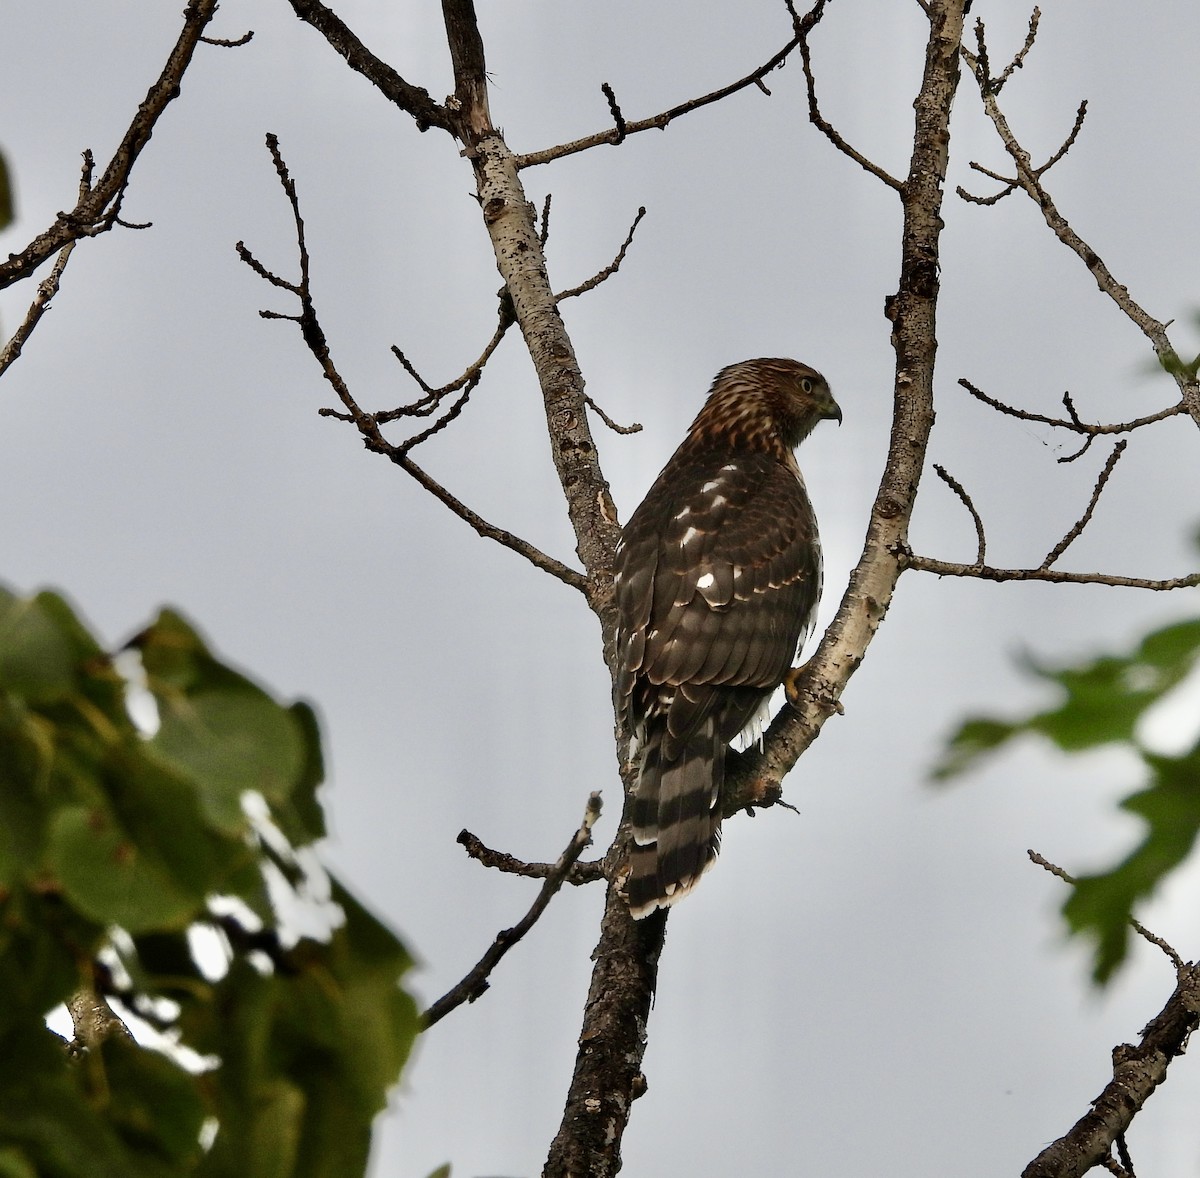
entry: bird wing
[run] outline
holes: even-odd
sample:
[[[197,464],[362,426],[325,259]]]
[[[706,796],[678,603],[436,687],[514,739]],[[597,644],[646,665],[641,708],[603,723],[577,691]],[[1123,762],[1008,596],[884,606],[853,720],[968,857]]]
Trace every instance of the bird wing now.
[[[637,723],[656,705],[667,708],[668,758],[723,701],[718,729],[726,741],[738,733],[762,697],[781,682],[811,624],[820,590],[821,560],[815,517],[797,470],[766,453],[692,452],[685,445],[676,453],[625,528],[616,561],[616,593],[619,612],[617,702]]]

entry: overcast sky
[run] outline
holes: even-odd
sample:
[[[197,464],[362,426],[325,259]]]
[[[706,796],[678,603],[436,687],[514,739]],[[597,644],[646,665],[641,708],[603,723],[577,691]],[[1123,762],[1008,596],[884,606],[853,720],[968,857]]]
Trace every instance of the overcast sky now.
[[[257,34],[240,50],[203,47],[136,169],[124,216],[155,225],[80,244],[53,309],[0,389],[0,577],[21,591],[60,586],[114,646],[169,602],[194,619],[220,652],[283,694],[316,702],[330,764],[328,862],[424,962],[412,983],[426,1001],[446,991],[531,901],[534,885],[484,872],[453,842],[462,827],[525,859],[553,859],[578,823],[589,790],[604,790],[603,846],[620,812],[608,688],[595,622],[578,595],[472,532],[340,423],[316,415],[331,399],[293,326],[259,320],[258,309],[294,310],[235,258],[239,238],[279,273],[295,273],[291,221],[262,138],[277,132],[308,221],[317,305],[335,357],[365,408],[389,408],[417,393],[387,350],[398,344],[432,384],[455,377],[491,336],[499,282],[465,162],[444,133],[418,134],[279,0],[224,0],[213,35]],[[649,1086],[625,1137],[626,1173],[666,1178],[768,1173],[1009,1176],[1082,1114],[1110,1075],[1110,1047],[1135,1038],[1174,986],[1168,963],[1146,946],[1107,994],[1090,991],[1084,954],[1061,938],[1062,885],[1027,863],[1028,846],[1077,873],[1110,864],[1140,830],[1113,802],[1138,785],[1135,767],[1114,756],[1069,761],[1028,746],[946,793],[925,780],[941,739],[968,710],[1017,711],[1045,699],[1014,667],[1017,653],[1076,658],[1196,610],[1196,594],[977,584],[909,573],[836,718],[785,784],[797,808],[729,822],[718,868],[671,918],[645,1063]],[[886,446],[894,365],[882,303],[898,282],[899,202],[809,128],[798,60],[756,89],[657,131],[523,174],[531,200],[554,196],[548,259],[555,288],[572,287],[611,260],[640,204],[649,210],[619,276],[563,308],[591,394],[617,421],[645,424],[632,438],[595,431],[624,518],[680,440],[718,368],[749,356],[789,354],[822,370],[845,411],[843,428],[821,427],[800,453],[826,546],[825,626],[858,554]],[[993,563],[1035,566],[1081,513],[1108,447],[1061,467],[1070,439],[992,414],[956,387],[960,376],[1030,410],[1054,413],[1068,388],[1085,419],[1133,418],[1175,399],[1146,346],[1022,197],[981,209],[950,194],[945,210],[937,423],[929,452],[967,486],[985,519]],[[1152,315],[1171,320],[1180,352],[1198,350],[1196,68],[1200,13],[1192,0],[1050,2],[1037,49],[1002,95],[1013,126],[1038,163],[1059,146],[1083,97],[1091,111],[1079,144],[1047,180],[1060,208]],[[374,1178],[419,1178],[449,1159],[458,1178],[538,1174],[565,1100],[602,902],[599,886],[565,892],[479,1000],[429,1032],[378,1135]],[[514,150],[531,151],[604,127],[606,80],[632,119],[745,75],[787,41],[791,23],[775,0],[479,2],[496,118]],[[180,5],[10,0],[0,50],[0,144],[14,169],[20,220],[0,241],[11,252],[74,202],[82,148],[106,160],[178,34]],[[416,455],[478,512],[565,560],[575,560],[530,363],[513,333],[459,421]],[[905,172],[926,24],[916,0],[841,0],[813,39],[824,110],[849,140],[895,174]],[[1134,437],[1091,526],[1061,565],[1164,578],[1190,571],[1199,492],[1196,428],[1178,417]],[[336,8],[370,46],[439,99],[453,87],[436,3],[337,0]],[[1129,1141],[1139,1172],[1169,1178],[1200,1174],[1200,1074],[1185,1057],[1136,1123]],[[943,559],[972,560],[975,534],[960,503],[930,475],[911,528],[915,549]],[[955,103],[950,184],[994,190],[967,162],[1006,167],[967,78]],[[1142,918],[1188,958],[1200,954],[1194,866]],[[1021,44],[1027,12],[978,1],[999,63]],[[29,284],[0,295],[0,324],[11,333],[33,293]],[[1155,736],[1183,743],[1195,714],[1178,709]]]

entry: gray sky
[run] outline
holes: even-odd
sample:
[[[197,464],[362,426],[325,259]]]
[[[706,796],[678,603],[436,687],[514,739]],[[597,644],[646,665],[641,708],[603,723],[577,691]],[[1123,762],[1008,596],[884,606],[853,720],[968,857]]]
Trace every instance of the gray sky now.
[[[262,139],[276,131],[301,195],[321,316],[336,358],[366,408],[388,408],[416,393],[387,350],[397,343],[433,384],[456,376],[492,333],[498,279],[465,164],[443,133],[417,134],[278,0],[225,0],[213,34],[257,37],[235,52],[204,47],[137,168],[124,215],[155,226],[81,244],[53,309],[0,389],[0,576],[22,590],[61,586],[114,645],[169,601],[189,614],[222,653],[282,693],[313,699],[322,714],[330,767],[328,861],[425,963],[413,984],[427,1001],[444,992],[530,903],[534,885],[485,873],[453,843],[463,825],[518,857],[554,858],[578,823],[589,790],[605,791],[604,844],[621,808],[598,627],[578,596],[470,530],[318,408],[331,400],[293,327],[259,320],[258,308],[294,309],[236,260],[237,239],[284,275],[295,272],[290,218]],[[785,785],[799,816],[780,810],[728,823],[721,863],[670,921],[640,1100],[625,1141],[626,1173],[669,1178],[750,1173],[1009,1176],[1081,1114],[1109,1076],[1109,1048],[1135,1036],[1173,988],[1169,965],[1147,947],[1106,995],[1090,992],[1083,953],[1060,938],[1061,885],[1026,862],[1027,846],[1077,872],[1107,865],[1137,838],[1138,823],[1112,810],[1138,777],[1119,757],[1061,758],[1028,746],[948,793],[924,783],[940,740],[967,710],[1018,710],[1043,698],[1013,667],[1018,651],[1073,658],[1195,610],[1196,596],[946,582],[910,573],[836,717]],[[634,438],[596,432],[618,504],[626,517],[685,431],[716,369],[752,355],[793,355],[823,370],[846,413],[843,429],[821,428],[800,453],[826,545],[826,625],[858,553],[888,437],[893,360],[881,304],[897,285],[899,203],[808,127],[798,60],[755,90],[656,132],[523,174],[531,200],[554,192],[549,258],[554,286],[574,286],[610,260],[640,204],[649,210],[620,275],[564,310],[591,393],[617,420],[645,424]],[[1065,468],[1053,460],[1070,444],[1040,427],[999,419],[956,388],[960,376],[1031,410],[1053,413],[1068,388],[1085,419],[1133,418],[1174,400],[1144,344],[1021,197],[986,210],[949,196],[945,216],[937,420],[930,453],[967,485],[985,518],[994,563],[1035,566],[1082,512],[1106,447]],[[1076,149],[1047,179],[1059,206],[1132,293],[1194,353],[1197,249],[1194,56],[1200,13],[1190,0],[1135,7],[1081,0],[1044,5],[1040,46],[1002,96],[1012,124],[1038,162],[1058,146],[1085,96],[1090,116]],[[537,1174],[566,1096],[602,897],[596,887],[564,893],[479,1000],[430,1032],[378,1137],[375,1178],[420,1178],[447,1159],[458,1177]],[[531,151],[605,126],[604,80],[634,119],[748,73],[790,35],[782,3],[479,3],[497,119],[515,150]],[[74,201],[80,150],[106,159],[178,33],[178,5],[30,1],[5,5],[0,142],[15,170],[20,220],[0,244],[12,251]],[[575,559],[530,364],[513,334],[457,424],[420,451],[419,460],[478,512],[564,559]],[[824,111],[851,141],[896,174],[905,171],[925,23],[916,2],[834,4],[813,43]],[[1178,418],[1135,437],[1067,568],[1167,577],[1195,566],[1186,538],[1197,517],[1196,430]],[[336,7],[366,42],[439,99],[452,88],[437,5],[338,0]],[[1167,1178],[1200,1173],[1199,1076],[1184,1058],[1129,1138],[1138,1169]],[[975,537],[963,507],[930,475],[911,530],[918,552],[969,561]],[[950,183],[992,192],[966,161],[1005,166],[967,79],[956,102]],[[1193,866],[1142,917],[1189,958],[1200,944]],[[980,3],[997,62],[1021,44],[1027,13]],[[11,332],[33,292],[28,285],[0,296],[0,320]],[[1158,735],[1181,741],[1194,721],[1179,711]]]

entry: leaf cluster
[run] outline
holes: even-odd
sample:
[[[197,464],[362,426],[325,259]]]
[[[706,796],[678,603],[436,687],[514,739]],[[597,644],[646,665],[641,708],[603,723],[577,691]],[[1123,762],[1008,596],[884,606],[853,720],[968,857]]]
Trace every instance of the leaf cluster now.
[[[337,882],[306,867],[306,848],[325,833],[316,791],[324,776],[316,718],[305,703],[283,704],[213,654],[180,615],[166,610],[128,645],[138,651],[159,722],[151,735],[130,719],[131,684],[62,596],[47,591],[24,599],[0,587],[0,1108],[0,1174],[14,1178],[155,1178],[185,1174],[255,1178],[364,1173],[372,1123],[411,1048],[417,1027],[415,1004],[399,983],[412,961],[403,945]],[[99,995],[158,1030],[161,1050],[115,1034],[67,1046],[45,1026],[48,1012],[82,993]],[[325,939],[292,936],[287,924],[323,887],[334,927]],[[197,952],[201,928],[215,951]]]
[[[1041,735],[1066,753],[1079,753],[1110,745],[1129,749],[1144,766],[1143,786],[1120,802],[1123,809],[1142,818],[1147,827],[1141,842],[1121,861],[1105,871],[1075,879],[1063,910],[1070,931],[1093,942],[1093,979],[1100,984],[1107,982],[1126,958],[1134,904],[1148,896],[1189,856],[1200,833],[1200,739],[1180,755],[1170,756],[1150,751],[1139,736],[1139,723],[1148,710],[1178,688],[1200,660],[1200,618],[1175,623],[1145,635],[1130,651],[1102,656],[1072,667],[1050,668],[1028,661],[1029,672],[1056,686],[1060,697],[1056,705],[1015,720],[976,716],[965,721],[951,739],[932,775],[943,782],[964,772],[1017,737],[1027,734]]]

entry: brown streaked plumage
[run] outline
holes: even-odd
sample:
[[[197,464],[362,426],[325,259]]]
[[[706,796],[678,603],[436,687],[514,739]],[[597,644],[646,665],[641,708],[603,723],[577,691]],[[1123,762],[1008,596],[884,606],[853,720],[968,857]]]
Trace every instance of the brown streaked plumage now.
[[[842,417],[822,375],[791,359],[753,359],[721,370],[691,429],[623,530],[614,565],[618,618],[615,700],[618,716],[635,730],[640,770],[631,808],[634,844],[626,893],[635,919],[674,902],[689,892],[718,853],[721,818],[720,800],[726,747],[754,718],[787,673],[812,624],[821,588],[821,554],[816,522],[793,451],[821,419]]]

